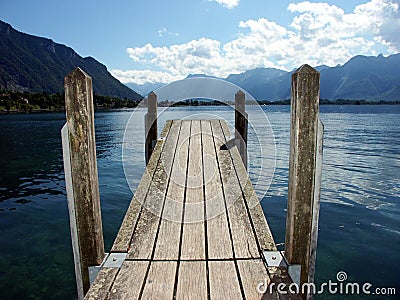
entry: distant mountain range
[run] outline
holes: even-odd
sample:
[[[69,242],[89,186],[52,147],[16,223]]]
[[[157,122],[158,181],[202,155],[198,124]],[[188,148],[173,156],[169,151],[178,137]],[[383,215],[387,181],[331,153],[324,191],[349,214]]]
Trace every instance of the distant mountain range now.
[[[400,53],[386,57],[380,55],[376,57],[356,56],[350,59],[346,64],[333,67],[323,66],[325,65],[314,67],[320,72],[321,78],[320,97],[323,99],[335,100],[339,99],[360,100],[400,100]],[[268,100],[273,101],[290,99],[291,76],[294,71],[288,72],[272,68],[258,68],[239,74],[233,74],[224,79],[239,86],[247,91],[257,100]],[[136,85],[127,84],[139,91],[144,95],[153,90],[163,85],[162,83],[154,83],[156,84]],[[202,74],[188,75],[190,77],[207,76]]]
[[[72,70],[78,66],[87,72],[93,79],[94,92],[99,95],[112,96],[134,100],[140,99],[151,91],[161,87],[164,83],[129,84],[125,85],[120,82],[110,74],[105,66],[91,57],[82,58],[72,49],[64,45],[58,44],[49,39],[34,36],[19,32],[6,23],[0,20],[0,89],[19,91],[40,92],[44,91],[54,93],[63,91],[63,78]],[[342,99],[357,100],[400,100],[400,53],[386,57],[380,55],[376,57],[355,56],[343,65],[339,65],[335,67],[317,66],[316,68],[321,74],[321,98],[332,100]],[[294,71],[289,72],[272,68],[258,68],[239,74],[232,74],[223,79],[235,84],[244,89],[258,100],[268,100],[273,101],[289,99],[290,95],[291,75]],[[187,77],[206,75],[193,74]]]
[[[49,39],[30,35],[20,32],[14,29],[8,24],[0,20],[0,89],[15,91],[44,92],[52,93],[63,92],[64,89],[63,84],[64,77],[75,68],[79,66],[92,77],[94,92],[99,95],[126,98],[133,100],[138,100],[142,98],[139,94],[124,85],[115,78],[108,72],[106,67],[91,57],[82,58],[72,49],[64,45],[56,43]]]

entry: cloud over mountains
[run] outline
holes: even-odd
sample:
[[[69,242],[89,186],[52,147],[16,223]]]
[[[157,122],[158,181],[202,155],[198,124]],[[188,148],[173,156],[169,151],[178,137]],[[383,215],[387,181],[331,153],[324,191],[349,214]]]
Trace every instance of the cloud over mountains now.
[[[132,47],[127,49],[127,53],[134,62],[142,66],[142,70],[113,70],[112,74],[125,83],[133,82],[140,84],[147,82],[168,82],[184,78],[191,73],[201,73],[221,77],[225,77],[230,74],[260,67],[270,67],[290,70],[304,63],[315,65],[325,64],[331,66],[344,63],[352,57],[359,54],[368,55],[377,55],[381,51],[391,54],[400,51],[400,0],[371,0],[363,4],[356,6],[352,13],[347,13],[340,7],[326,3],[302,2],[289,4],[287,10],[294,15],[290,24],[286,27],[264,18],[241,21],[238,25],[238,33],[237,37],[225,43],[214,39],[203,37],[180,44],[176,44],[168,46],[155,46],[151,44],[147,44],[141,47]],[[239,4],[239,0],[214,0],[227,8],[233,8]]]

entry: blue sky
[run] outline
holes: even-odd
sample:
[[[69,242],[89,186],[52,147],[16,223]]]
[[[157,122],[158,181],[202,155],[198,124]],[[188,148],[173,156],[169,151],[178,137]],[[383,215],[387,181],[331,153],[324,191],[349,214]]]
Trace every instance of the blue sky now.
[[[314,1],[230,0],[173,0],[169,1],[141,0],[121,1],[87,0],[83,1],[71,0],[0,0],[0,19],[11,24],[17,30],[48,38],[71,47],[82,56],[92,56],[107,66],[113,75],[125,83],[168,82],[186,77],[190,73],[204,73],[221,77],[259,67],[272,67],[290,70],[304,63],[309,63],[314,66],[324,64],[331,66],[344,63],[354,55],[376,55],[380,53],[387,55],[400,52],[400,0],[330,0],[318,2]]]

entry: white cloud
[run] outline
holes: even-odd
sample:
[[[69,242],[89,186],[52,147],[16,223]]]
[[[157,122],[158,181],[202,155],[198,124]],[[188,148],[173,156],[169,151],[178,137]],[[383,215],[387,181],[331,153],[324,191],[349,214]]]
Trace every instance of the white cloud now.
[[[164,26],[162,29],[158,30],[158,33],[159,37],[165,36],[163,35],[166,34],[172,36],[179,36],[179,33],[175,32],[172,32],[168,31]]]
[[[375,36],[375,40],[389,46],[392,52],[400,51],[400,0],[373,0],[365,4],[360,5],[356,7],[355,12],[357,15],[361,15],[370,20],[369,29]]]
[[[209,2],[216,2],[224,7],[229,8],[227,9],[231,9],[237,7],[239,3],[239,0],[209,0]]]
[[[364,4],[357,6],[352,13],[346,13],[339,7],[325,3],[313,3],[309,2],[293,3],[288,6],[288,11],[294,14],[291,24],[286,28],[276,23],[263,18],[256,20],[246,20],[239,23],[240,34],[234,39],[224,44],[214,39],[202,38],[185,43],[164,47],[155,47],[149,43],[142,47],[128,48],[127,52],[134,61],[158,71],[124,71],[114,70],[113,74],[123,82],[133,82],[140,83],[148,81],[153,82],[160,80],[165,83],[186,77],[190,73],[202,73],[223,77],[258,67],[273,67],[290,70],[304,63],[315,65],[326,64],[332,66],[343,63],[353,56],[358,54],[371,55],[377,55],[376,46],[386,47],[386,54],[400,51],[400,0],[372,0]]]
[[[152,83],[166,83],[174,81],[178,79],[183,79],[184,77],[180,78],[176,76],[171,75],[170,73],[166,72],[147,70],[121,70],[115,69],[111,70],[111,74],[115,77],[119,79],[123,83],[129,83],[133,82],[137,84]]]

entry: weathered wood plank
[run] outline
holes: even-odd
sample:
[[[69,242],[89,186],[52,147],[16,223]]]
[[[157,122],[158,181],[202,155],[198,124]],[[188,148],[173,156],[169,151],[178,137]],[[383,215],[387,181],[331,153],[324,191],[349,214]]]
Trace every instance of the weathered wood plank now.
[[[184,210],[184,222],[182,236],[181,259],[205,259],[205,237],[204,214],[204,206],[202,160],[201,129],[199,120],[192,120],[190,142],[188,169]]]
[[[84,299],[89,300],[105,299],[109,296],[109,291],[119,270],[118,268],[102,268],[98,274],[95,281],[94,281]]]
[[[169,131],[171,126],[172,126],[173,120],[167,120],[165,125],[160,135],[160,139],[161,137],[162,139],[166,137]]]
[[[210,299],[242,299],[242,296],[238,279],[234,263],[233,261],[209,261],[209,271],[210,293]]]
[[[251,260],[241,260],[237,261],[240,276],[244,291],[246,299],[262,299],[263,294],[258,292],[258,286],[262,283],[268,283],[270,280],[265,266],[261,259],[253,259]]]
[[[217,154],[218,162],[222,178],[222,182],[228,214],[234,250],[234,254],[236,258],[252,258],[261,257],[256,240],[255,235],[252,229],[248,214],[245,208],[244,201],[235,170],[228,150],[220,149],[226,142],[220,123],[221,122],[217,120],[212,122],[212,128],[214,135],[215,148],[217,149]]]
[[[322,174],[323,152],[323,146],[324,126],[320,119],[318,119],[317,139],[316,146],[316,154],[314,188],[314,197],[312,217],[312,228],[310,246],[310,258],[308,278],[308,282],[314,282],[315,269],[316,259],[317,246],[319,221],[320,199],[321,184]]]
[[[110,290],[108,299],[139,299],[141,289],[143,285],[147,269],[149,265],[149,261],[125,261],[122,266]]]
[[[151,262],[149,273],[146,280],[143,292],[141,299],[173,299],[175,277],[177,266],[177,262],[173,261],[155,261]]]
[[[180,135],[179,134],[174,163],[172,167],[171,180],[170,180],[162,218],[154,256],[154,260],[178,260],[179,249],[181,233],[181,222],[182,218],[184,197],[188,154],[191,121],[185,121],[181,123]],[[162,156],[162,160],[171,160],[171,157]]]
[[[159,159],[154,175],[151,181],[147,195],[134,233],[131,242],[131,247],[128,253],[128,259],[147,259],[151,258],[155,242],[164,200],[173,160],[173,156],[176,148],[176,143],[180,129],[180,122],[173,122],[169,132],[165,139],[162,154],[172,159]]]
[[[207,299],[207,288],[206,265],[206,261],[182,261],[180,264],[178,278],[177,290],[176,295],[176,299],[196,299],[200,300]]]
[[[232,244],[230,238],[226,212],[220,174],[220,170],[217,163],[215,146],[212,134],[210,121],[202,121],[203,152],[204,168],[205,193],[207,224],[208,256],[211,259],[216,259],[233,258]]]
[[[306,283],[313,279],[313,274],[315,259],[316,237],[312,236],[318,232],[312,228],[318,225],[314,221],[318,221],[318,217],[313,215],[319,214],[319,203],[320,173],[321,169],[318,164],[318,160],[322,158],[322,147],[317,147],[322,141],[322,131],[319,138],[319,89],[320,73],[308,65],[302,65],[292,76],[291,115],[290,151],[289,168],[288,191],[288,200],[286,228],[285,255],[289,264],[301,264],[301,283]]]
[[[147,167],[149,174],[140,183],[133,200],[140,209],[130,207],[122,225],[130,227],[125,233],[119,233],[120,242],[114,244],[121,245],[121,251],[126,251],[127,235],[134,230],[127,259],[118,273],[109,274],[108,279],[114,283],[100,282],[97,294],[102,298],[117,299],[245,299],[267,299],[278,296],[274,290],[273,295],[262,295],[257,292],[257,285],[269,278],[266,268],[261,259],[261,250],[272,249],[273,240],[239,153],[235,146],[231,147],[226,139],[229,135],[226,123],[215,120],[187,120],[170,122],[169,129],[162,132],[163,141],[158,142]],[[140,194],[146,206],[141,210],[136,199]],[[279,281],[279,272],[271,269],[273,280]],[[271,238],[264,241],[256,237],[260,232]],[[247,258],[242,261],[235,258]],[[206,236],[208,248],[206,253]]]
[[[262,208],[259,202],[259,200],[245,168],[240,162],[241,161],[241,157],[236,147],[232,147],[230,150],[231,158],[235,167],[239,181],[240,186],[245,196],[250,215],[254,228],[259,245],[262,251],[276,251],[276,245],[271,232]],[[225,122],[221,122],[222,129],[226,140],[228,140],[229,136],[229,130]]]
[[[105,256],[100,203],[94,124],[93,92],[92,85],[92,78],[81,69],[76,68],[64,78],[67,137],[63,145],[64,164],[66,171],[67,194],[69,205],[71,232],[72,239],[77,238],[77,241],[73,241],[73,246],[78,246],[79,249],[74,249],[74,256],[78,295],[80,300],[90,287],[88,267],[101,264]],[[67,141],[68,145],[64,145]]]
[[[130,243],[135,226],[138,219],[142,204],[145,200],[146,195],[148,190],[159,159],[164,145],[164,140],[159,140],[156,144],[151,158],[147,165],[144,173],[136,191],[134,196],[131,201],[126,214],[120,228],[112,247],[111,252],[127,252],[130,247]],[[169,131],[172,125],[172,120],[168,120],[161,134],[161,138],[165,138]]]

